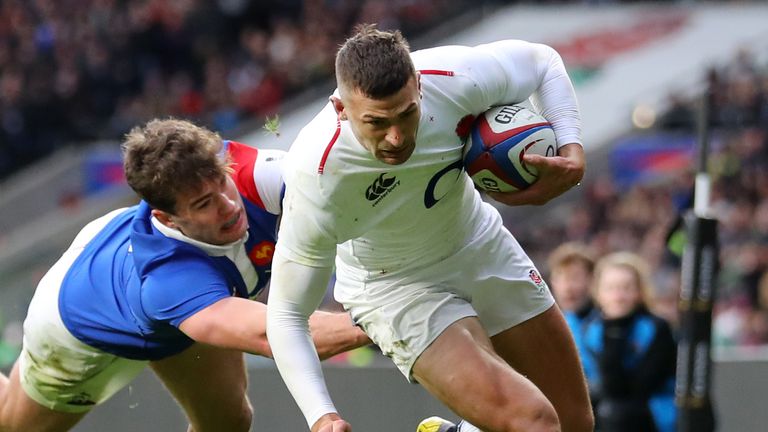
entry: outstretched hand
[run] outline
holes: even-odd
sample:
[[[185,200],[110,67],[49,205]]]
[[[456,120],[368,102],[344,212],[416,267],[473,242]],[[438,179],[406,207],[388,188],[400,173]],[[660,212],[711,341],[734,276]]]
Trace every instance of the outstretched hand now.
[[[538,171],[538,180],[525,190],[511,192],[488,192],[489,196],[498,201],[508,205],[542,205],[561,195],[580,182],[585,172],[585,158],[583,148],[580,144],[573,143],[562,146],[558,151],[558,156],[549,157],[533,154],[525,154],[524,159],[525,164],[535,167]]]
[[[350,424],[345,421],[336,413],[328,413],[319,418],[312,427],[310,432],[352,432],[352,428]]]

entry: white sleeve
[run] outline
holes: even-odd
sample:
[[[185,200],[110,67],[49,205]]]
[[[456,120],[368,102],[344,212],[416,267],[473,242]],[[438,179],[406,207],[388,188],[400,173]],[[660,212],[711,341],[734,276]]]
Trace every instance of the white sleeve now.
[[[258,194],[264,204],[267,211],[273,214],[282,214],[281,202],[284,184],[283,171],[283,163],[286,152],[280,150],[268,149],[259,149],[253,170],[253,178]]]
[[[286,385],[302,412],[310,428],[323,415],[337,411],[330,397],[326,387],[318,356],[308,326],[308,318],[321,302],[332,271],[330,267],[310,267],[287,260],[282,256],[278,250],[274,257],[267,312],[267,334],[275,362]]]
[[[503,40],[478,46],[477,48],[490,53],[500,64],[506,75],[506,84],[500,89],[501,103],[517,102],[532,96],[532,101],[536,109],[552,124],[559,146],[571,143],[582,144],[581,135],[581,123],[576,95],[560,55],[552,48],[546,45],[516,40]]]

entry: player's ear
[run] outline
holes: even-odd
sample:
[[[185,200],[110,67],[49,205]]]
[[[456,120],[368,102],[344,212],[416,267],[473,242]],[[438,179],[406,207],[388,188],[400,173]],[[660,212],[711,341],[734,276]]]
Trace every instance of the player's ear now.
[[[169,226],[167,227],[177,229],[176,223],[175,225],[170,214],[158,209],[153,209],[151,212],[153,217],[154,217],[160,222],[164,225]]]
[[[347,120],[348,118],[346,113],[344,110],[344,105],[340,98],[336,96],[331,96],[329,99],[333,105],[334,109],[338,116],[340,120]]]

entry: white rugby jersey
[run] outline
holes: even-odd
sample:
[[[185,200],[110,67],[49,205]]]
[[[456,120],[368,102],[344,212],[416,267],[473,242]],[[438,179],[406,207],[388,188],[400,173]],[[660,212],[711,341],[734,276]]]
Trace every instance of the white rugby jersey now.
[[[317,362],[313,360],[311,341],[297,334],[297,313],[304,314],[315,306],[326,286],[316,277],[294,277],[297,269],[329,269],[338,250],[337,278],[365,282],[380,275],[409,271],[433,264],[452,254],[483,230],[492,207],[484,206],[470,179],[462,169],[463,142],[473,118],[492,106],[522,102],[532,96],[539,112],[552,123],[559,145],[581,142],[578,109],[572,86],[559,55],[547,46],[520,41],[506,40],[475,47],[447,46],[414,52],[412,56],[421,81],[421,114],[414,153],[402,165],[388,165],[376,159],[355,137],[347,121],[340,121],[330,103],[301,131],[288,153],[285,172],[286,192],[269,304],[269,335],[276,361],[289,387],[311,426],[323,413],[333,410],[324,387]],[[307,382],[318,383],[318,387],[307,388]]]
[[[421,115],[414,154],[402,165],[388,165],[377,159],[356,139],[347,121],[339,122],[330,102],[301,132],[287,155],[285,214],[283,218],[278,249],[287,259],[310,266],[330,266],[339,243],[339,267],[343,272],[352,268],[366,271],[373,275],[407,270],[414,266],[428,265],[460,247],[482,217],[478,214],[480,198],[461,166],[465,127],[461,119],[479,114],[491,106],[525,101],[542,82],[546,96],[541,102],[543,115],[552,122],[559,144],[580,143],[576,101],[558,54],[546,47],[517,41],[505,41],[474,48],[451,46],[419,51],[413,54],[415,66],[421,73]]]

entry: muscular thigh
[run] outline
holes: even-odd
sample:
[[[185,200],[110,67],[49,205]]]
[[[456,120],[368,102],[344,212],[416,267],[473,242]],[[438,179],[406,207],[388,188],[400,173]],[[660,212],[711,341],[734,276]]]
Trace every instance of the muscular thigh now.
[[[497,414],[502,417],[513,417],[519,412],[527,412],[533,403],[540,403],[544,396],[530,381],[514,370],[500,357],[496,354],[482,326],[476,317],[469,317],[456,322],[446,329],[422,354],[416,361],[413,370],[414,377],[418,382],[460,416],[481,427],[491,421],[500,421],[494,418]]]
[[[238,351],[224,349],[201,344],[195,344],[181,353],[163,360],[151,362],[151,367],[185,411],[196,431],[211,430],[226,430],[225,425],[242,423],[244,417],[250,417],[250,406],[246,396],[247,380],[243,354]]]
[[[496,352],[517,371],[530,379],[544,393],[554,406],[563,423],[564,430],[568,430],[568,418],[576,418],[580,422],[586,417],[583,411],[589,411],[589,403],[587,387],[573,339],[559,309],[553,306],[545,312],[490,338]]]
[[[10,376],[0,388],[0,430],[12,432],[61,432],[69,430],[84,416],[85,412],[74,413],[57,411],[46,407],[30,398],[21,386],[19,376],[19,367],[18,362],[12,370]]]

